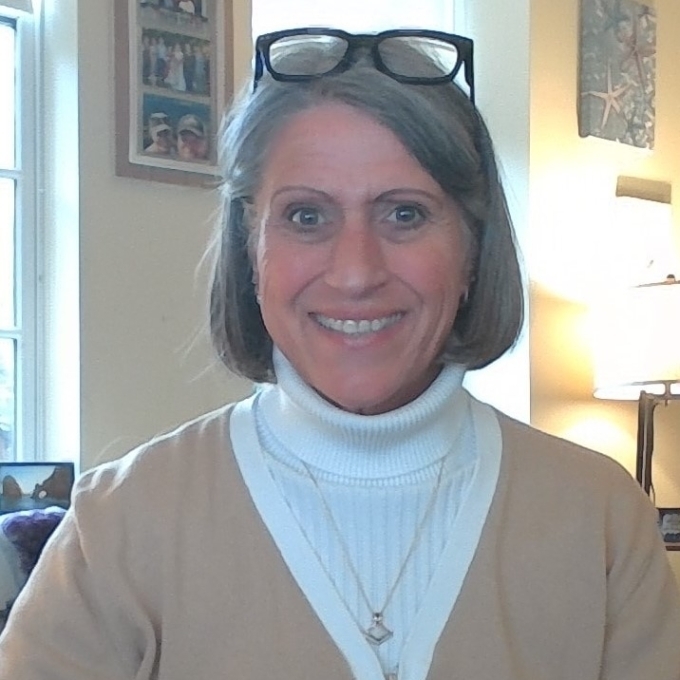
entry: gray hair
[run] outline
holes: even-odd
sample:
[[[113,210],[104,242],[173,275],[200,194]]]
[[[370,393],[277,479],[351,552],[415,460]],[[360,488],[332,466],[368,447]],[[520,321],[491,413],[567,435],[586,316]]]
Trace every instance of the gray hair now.
[[[233,372],[257,382],[275,381],[272,360],[272,340],[264,325],[254,289],[249,208],[260,184],[268,149],[275,135],[295,114],[326,102],[343,103],[364,112],[392,131],[449,196],[456,202],[470,237],[470,284],[467,299],[461,306],[439,358],[442,363],[452,362],[479,369],[500,357],[517,341],[523,322],[523,286],[515,238],[489,132],[479,112],[457,84],[420,85],[402,84],[375,69],[369,56],[363,54],[347,71],[302,82],[278,82],[265,73],[255,93],[245,89],[225,117],[220,137],[223,209],[213,246],[214,267],[210,301],[211,338],[220,360]],[[317,65],[324,56],[316,46],[296,49],[290,56],[300,74]],[[419,65],[420,72],[432,63],[429,57],[406,47],[395,58],[425,61]]]

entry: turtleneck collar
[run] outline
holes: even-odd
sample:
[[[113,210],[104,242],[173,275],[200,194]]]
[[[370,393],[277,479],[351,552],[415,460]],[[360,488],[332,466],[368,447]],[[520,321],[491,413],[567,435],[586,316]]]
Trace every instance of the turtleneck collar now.
[[[326,478],[375,480],[412,474],[429,467],[452,449],[459,437],[467,410],[467,395],[461,386],[465,370],[461,365],[446,365],[428,389],[415,400],[404,406],[383,414],[366,416],[347,412],[331,404],[304,382],[284,355],[276,347],[273,355],[277,384],[260,386],[256,406],[258,431],[263,447],[276,457],[293,466],[299,458]]]

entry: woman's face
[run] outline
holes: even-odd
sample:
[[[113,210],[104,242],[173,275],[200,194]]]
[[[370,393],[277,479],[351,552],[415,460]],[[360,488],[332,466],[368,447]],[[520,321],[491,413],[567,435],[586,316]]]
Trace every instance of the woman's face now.
[[[382,413],[410,402],[427,388],[440,370],[435,361],[452,327],[468,278],[468,237],[455,204],[390,130],[355,108],[330,102],[299,113],[283,126],[270,147],[255,202],[253,258],[263,320],[273,340],[307,383],[331,402],[348,411],[366,414]]]

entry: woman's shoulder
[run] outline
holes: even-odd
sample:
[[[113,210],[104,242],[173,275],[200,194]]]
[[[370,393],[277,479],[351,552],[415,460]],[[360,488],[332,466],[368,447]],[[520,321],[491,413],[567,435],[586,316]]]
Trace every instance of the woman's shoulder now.
[[[229,464],[232,457],[229,429],[229,421],[234,404],[229,404],[190,420],[169,431],[157,435],[133,449],[119,459],[99,464],[81,474],[74,487],[73,500],[74,506],[92,496],[96,496],[98,502],[108,498],[143,498],[144,490],[148,490],[147,497],[162,490],[169,491],[181,484],[188,486],[215,475],[219,469]]]
[[[628,557],[635,553],[651,555],[659,551],[660,535],[656,527],[658,515],[654,505],[630,472],[617,461],[606,455],[544,432],[499,413],[498,418],[503,440],[503,455],[500,486],[502,511],[505,516],[521,517],[518,530],[522,535],[523,525],[541,523],[550,528],[559,528],[557,534],[569,550],[579,551],[578,546],[589,546],[596,553],[595,545],[607,545],[607,560],[612,563],[619,554]]]
[[[59,529],[59,550],[68,560],[81,553],[88,567],[103,575],[108,574],[112,564],[129,563],[132,576],[138,583],[139,592],[156,593],[153,597],[160,598],[158,581],[159,565],[169,554],[196,554],[196,545],[210,545],[215,539],[216,526],[226,518],[248,514],[247,494],[232,452],[229,428],[233,403],[184,423],[171,431],[155,436],[117,460],[103,463],[83,473],[74,486],[71,505]]]
[[[557,487],[571,494],[589,491],[607,495],[621,493],[638,497],[642,494],[640,487],[628,471],[620,462],[605,454],[540,430],[535,427],[514,419],[497,411],[503,442],[503,452],[506,463],[514,478],[525,478],[535,485],[535,489]]]

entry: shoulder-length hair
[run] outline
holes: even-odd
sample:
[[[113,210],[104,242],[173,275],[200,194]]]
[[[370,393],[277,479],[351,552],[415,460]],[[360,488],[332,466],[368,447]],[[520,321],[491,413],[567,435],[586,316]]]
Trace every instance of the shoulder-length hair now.
[[[323,103],[334,102],[346,104],[366,113],[392,131],[456,204],[471,238],[469,290],[439,357],[442,363],[452,362],[479,369],[500,357],[517,341],[523,322],[523,286],[514,233],[489,132],[479,112],[456,84],[405,85],[376,70],[367,58],[361,58],[344,73],[302,82],[277,82],[265,74],[254,93],[245,90],[227,114],[220,136],[223,204],[221,218],[212,247],[214,264],[210,301],[211,338],[220,360],[233,372],[257,382],[275,381],[271,338],[263,322],[255,292],[251,242],[253,225],[249,224],[250,206],[260,183],[270,143],[279,130],[295,114]],[[296,69],[315,66],[323,56],[316,45],[313,49],[297,49],[289,58],[297,60]],[[424,54],[404,52],[403,59],[429,59]]]

